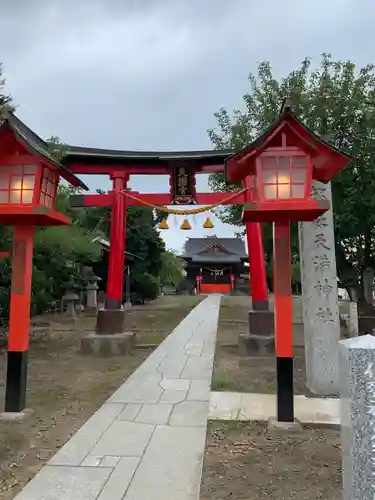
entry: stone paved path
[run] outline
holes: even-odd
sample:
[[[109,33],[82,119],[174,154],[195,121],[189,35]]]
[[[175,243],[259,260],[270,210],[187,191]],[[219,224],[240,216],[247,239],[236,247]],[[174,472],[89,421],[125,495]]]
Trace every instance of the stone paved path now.
[[[17,500],[198,500],[205,443],[212,371],[221,295],[210,295],[199,304],[131,376],[61,449],[16,498]]]

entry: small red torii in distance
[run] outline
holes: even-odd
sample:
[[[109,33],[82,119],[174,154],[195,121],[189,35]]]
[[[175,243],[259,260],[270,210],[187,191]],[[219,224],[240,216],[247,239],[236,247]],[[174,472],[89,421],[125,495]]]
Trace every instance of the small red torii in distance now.
[[[92,175],[108,175],[112,182],[112,190],[105,194],[87,194],[71,196],[71,207],[89,207],[112,206],[111,218],[110,251],[107,286],[106,310],[117,310],[121,308],[123,291],[124,257],[126,234],[126,207],[145,204],[159,205],[184,205],[245,204],[251,200],[251,178],[247,178],[239,192],[228,200],[229,192],[215,192],[197,193],[195,187],[195,174],[223,173],[225,159],[232,154],[232,150],[191,151],[187,152],[141,152],[110,150],[76,147],[68,147],[62,162],[75,174]],[[261,309],[268,307],[268,292],[261,224],[254,222],[246,223],[246,228],[251,279],[253,306],[258,304]],[[170,193],[143,194],[133,191],[126,196],[127,185],[130,175],[170,175]]]

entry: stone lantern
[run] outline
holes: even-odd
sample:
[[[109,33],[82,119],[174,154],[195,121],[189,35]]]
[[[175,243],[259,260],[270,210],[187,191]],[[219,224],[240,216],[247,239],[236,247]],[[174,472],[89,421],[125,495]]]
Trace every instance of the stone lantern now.
[[[66,313],[68,316],[75,317],[76,313],[76,306],[79,301],[80,297],[76,292],[76,285],[72,277],[63,285],[65,292],[62,298],[63,303],[66,307]]]

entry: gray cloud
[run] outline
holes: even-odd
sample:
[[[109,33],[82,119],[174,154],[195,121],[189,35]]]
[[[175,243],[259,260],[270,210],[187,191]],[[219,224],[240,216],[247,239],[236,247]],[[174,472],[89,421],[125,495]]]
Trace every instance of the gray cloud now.
[[[351,59],[360,65],[373,61],[375,6],[371,0],[332,0],[320,1],[270,0],[266,2],[258,0],[55,0],[3,0],[0,9],[0,58],[3,62],[8,88],[19,108],[18,116],[43,136],[58,135],[62,140],[74,144],[130,149],[195,149],[211,147],[205,130],[214,125],[213,113],[223,106],[230,109],[241,106],[241,97],[248,89],[246,78],[249,72],[256,70],[256,63],[264,59],[271,59],[276,75],[281,76],[296,67],[307,54],[317,59],[323,51],[332,53],[335,58]],[[139,182],[133,179],[136,186],[149,191],[167,188],[163,179]],[[91,188],[102,186],[106,180],[96,178],[89,181]]]

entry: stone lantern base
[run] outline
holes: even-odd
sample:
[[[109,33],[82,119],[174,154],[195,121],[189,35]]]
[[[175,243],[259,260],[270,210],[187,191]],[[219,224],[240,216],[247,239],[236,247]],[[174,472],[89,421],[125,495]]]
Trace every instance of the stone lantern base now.
[[[135,346],[135,333],[131,331],[127,328],[127,314],[125,310],[120,309],[116,310],[106,309],[102,309],[98,311],[96,328],[95,332],[81,339],[81,353],[102,356],[108,356],[125,355],[132,351]]]

